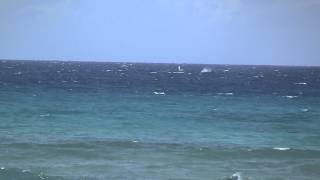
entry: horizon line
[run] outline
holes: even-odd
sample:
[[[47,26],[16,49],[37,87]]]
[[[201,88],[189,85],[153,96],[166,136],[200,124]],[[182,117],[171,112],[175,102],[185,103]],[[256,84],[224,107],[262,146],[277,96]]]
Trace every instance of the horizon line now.
[[[221,63],[201,63],[181,62],[161,62],[133,61],[129,61],[123,60],[119,61],[101,60],[75,60],[71,59],[67,60],[59,59],[13,59],[7,58],[9,59],[4,59],[0,58],[0,61],[27,61],[50,62],[69,62],[88,63],[126,63],[145,64],[175,64],[180,65],[184,64],[193,65],[203,65],[232,66],[265,66],[284,67],[320,67],[320,65],[293,65],[281,64],[277,65],[271,64],[244,64],[236,63],[232,64],[228,63],[225,64]]]

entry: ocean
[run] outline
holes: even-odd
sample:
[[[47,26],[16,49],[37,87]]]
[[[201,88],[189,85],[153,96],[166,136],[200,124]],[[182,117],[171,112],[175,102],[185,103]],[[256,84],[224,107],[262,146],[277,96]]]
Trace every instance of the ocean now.
[[[252,66],[184,64],[109,63],[97,62],[25,61],[9,61],[0,61],[0,180],[29,180],[38,179],[59,180],[141,179],[160,180],[165,179],[194,180],[320,180],[320,67]]]

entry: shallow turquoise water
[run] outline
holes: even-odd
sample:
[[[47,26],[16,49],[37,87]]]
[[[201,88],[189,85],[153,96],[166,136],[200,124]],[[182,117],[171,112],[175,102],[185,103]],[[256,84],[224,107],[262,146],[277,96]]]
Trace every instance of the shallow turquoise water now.
[[[317,77],[312,69],[314,79],[308,81],[308,74],[302,74],[308,83],[307,85],[295,84],[298,89],[290,88],[286,91],[284,87],[267,89],[262,88],[248,94],[241,86],[231,85],[234,91],[215,92],[214,85],[227,86],[223,80],[219,85],[205,79],[210,85],[200,91],[196,91],[198,85],[184,91],[179,90],[182,76],[177,74],[176,84],[163,84],[165,88],[153,87],[154,84],[142,78],[145,82],[144,86],[123,88],[121,78],[111,88],[106,84],[91,84],[84,90],[84,84],[68,86],[67,83],[55,80],[44,84],[24,84],[17,76],[8,77],[2,74],[0,94],[0,179],[269,179],[320,179],[320,99],[318,95]],[[164,95],[154,93],[154,91],[165,91]],[[51,66],[43,71],[50,72]],[[237,172],[240,176],[230,177]],[[300,78],[292,82],[302,82]],[[253,73],[249,69],[247,75]],[[73,78],[79,77],[73,74]]]

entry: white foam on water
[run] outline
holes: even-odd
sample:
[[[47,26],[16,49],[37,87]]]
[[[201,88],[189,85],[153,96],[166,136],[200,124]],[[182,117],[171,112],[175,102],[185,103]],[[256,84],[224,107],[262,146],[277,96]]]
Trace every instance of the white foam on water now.
[[[228,92],[230,93],[216,93],[219,95],[232,96],[235,94],[232,92]]]
[[[41,179],[47,179],[47,177],[43,174],[45,173],[39,172],[41,173],[37,176]]]
[[[258,79],[266,77],[262,74],[259,74],[254,76],[253,77]]]
[[[157,74],[157,72],[150,72],[150,74]]]
[[[310,110],[306,108],[304,108],[300,110],[303,112],[308,112]]]
[[[296,83],[293,84],[297,85],[307,85],[307,83],[305,82],[300,82]]]
[[[51,115],[49,114],[41,114],[38,116],[43,117],[49,117]]]
[[[136,140],[131,141],[134,143],[138,143],[140,141]]]
[[[154,91],[153,94],[158,95],[166,95],[165,92],[160,92]]]
[[[242,180],[241,173],[239,172],[237,172],[233,174],[230,178],[238,180]]]
[[[288,98],[289,99],[298,98],[298,96],[282,96]]]
[[[292,148],[280,147],[274,147],[273,150],[286,151],[291,149]]]
[[[201,71],[200,73],[208,73],[212,72],[212,69],[208,67],[204,67]]]
[[[179,72],[173,72],[171,73],[178,74],[183,74],[185,72],[181,71],[177,71]]]
[[[21,75],[23,73],[19,71],[19,72],[14,73],[14,75]]]
[[[5,170],[6,169],[3,165],[1,168],[0,166],[0,170]]]
[[[28,173],[32,171],[28,169],[24,169],[23,171],[22,169],[22,173]]]

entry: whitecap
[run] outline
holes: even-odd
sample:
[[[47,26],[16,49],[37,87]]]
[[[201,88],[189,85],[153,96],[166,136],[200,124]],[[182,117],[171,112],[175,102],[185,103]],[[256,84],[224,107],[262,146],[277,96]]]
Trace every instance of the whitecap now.
[[[208,67],[204,67],[201,71],[200,73],[208,73],[212,72],[212,69]]]
[[[282,96],[287,98],[290,99],[297,98],[299,96]]]
[[[231,71],[227,69],[225,70],[224,71],[224,72],[228,72]]]
[[[41,114],[38,116],[43,117],[49,117],[51,115],[49,114]]]
[[[0,166],[0,170],[5,170],[6,169],[3,165],[1,168]]]
[[[179,71],[177,72],[171,72],[175,74],[180,74],[185,73],[183,71]]]
[[[47,178],[41,171],[40,174],[37,176],[41,179],[47,179]]]
[[[301,111],[304,112],[308,112],[310,110],[306,108],[302,108]]]
[[[229,178],[237,180],[242,180],[241,173],[237,172],[235,173]]]
[[[296,83],[293,84],[297,85],[307,85],[307,83],[305,82],[300,82]]]
[[[280,147],[274,147],[273,150],[286,151],[291,149],[292,148]]]
[[[140,141],[135,140],[131,141],[134,143],[138,143]]]
[[[150,72],[150,74],[157,74],[157,72]]]
[[[21,75],[23,73],[19,71],[19,72],[14,73],[14,75]]]
[[[158,95],[166,95],[165,92],[160,92],[154,91],[153,94]]]
[[[227,93],[216,93],[219,95],[229,96],[233,96],[235,94],[231,92]]]
[[[22,169],[22,173],[28,173],[32,171],[28,169],[24,169],[23,171]]]

